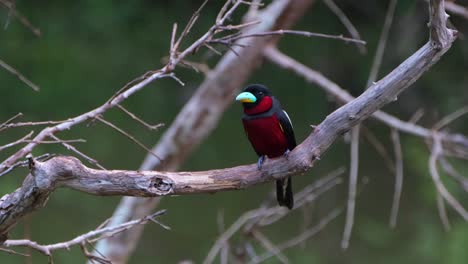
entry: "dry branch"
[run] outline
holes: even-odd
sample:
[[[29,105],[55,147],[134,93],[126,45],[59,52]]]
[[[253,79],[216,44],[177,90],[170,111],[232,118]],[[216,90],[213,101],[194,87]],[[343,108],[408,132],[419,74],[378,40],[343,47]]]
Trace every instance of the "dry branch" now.
[[[167,229],[167,227],[159,223],[155,218],[164,214],[166,210],[162,210],[155,213],[137,220],[130,221],[117,226],[105,226],[99,227],[95,230],[90,231],[84,234],[78,236],[68,241],[47,245],[42,245],[34,241],[29,240],[25,239],[13,240],[7,240],[3,242],[3,246],[8,247],[25,247],[33,249],[49,257],[50,260],[52,260],[52,252],[61,249],[69,249],[73,246],[80,245],[87,243],[92,243],[96,241],[119,233],[134,227],[138,225],[143,225],[150,221],[159,224],[164,228]],[[87,257],[93,257],[92,255]]]
[[[352,95],[335,83],[330,80],[320,73],[304,65],[279,51],[276,48],[270,47],[265,50],[265,57],[282,68],[290,70],[303,77],[307,81],[315,84],[322,88],[326,92],[332,95],[334,99],[342,103],[348,103],[355,99]],[[432,139],[433,134],[433,130],[417,125],[411,120],[407,122],[380,110],[373,113],[372,117],[377,120],[391,127],[408,134],[428,139]],[[440,136],[445,150],[452,149],[455,151],[466,153],[468,150],[468,138],[462,134],[450,133],[440,131],[436,133]]]

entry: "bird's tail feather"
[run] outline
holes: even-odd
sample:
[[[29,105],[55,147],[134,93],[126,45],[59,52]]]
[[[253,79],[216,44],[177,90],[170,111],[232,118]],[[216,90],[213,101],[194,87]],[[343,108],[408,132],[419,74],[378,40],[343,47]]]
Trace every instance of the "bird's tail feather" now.
[[[284,187],[283,189],[284,184],[284,180],[282,179],[280,180],[276,180],[276,195],[278,203],[280,206],[284,206],[285,205],[284,196]]]
[[[281,206],[284,206],[290,209],[292,209],[294,205],[294,201],[292,187],[292,181],[291,177],[288,177],[286,181],[286,186],[284,187],[285,183],[285,179],[277,180],[276,183],[276,191],[278,204]]]

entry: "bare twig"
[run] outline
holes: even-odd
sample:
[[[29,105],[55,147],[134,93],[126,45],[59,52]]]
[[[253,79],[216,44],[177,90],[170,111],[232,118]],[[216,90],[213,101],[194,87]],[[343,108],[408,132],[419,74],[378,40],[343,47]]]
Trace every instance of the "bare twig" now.
[[[395,162],[395,184],[393,200],[390,219],[390,225],[393,229],[396,227],[400,201],[402,191],[403,181],[403,160],[401,144],[399,134],[396,129],[391,129],[391,138],[394,146]]]
[[[262,244],[265,249],[275,256],[276,256],[279,261],[284,264],[290,263],[290,262],[287,257],[283,254],[281,252],[277,247],[277,246],[272,243],[263,233],[256,229],[255,229],[251,232],[253,236],[253,237]]]
[[[302,232],[297,236],[278,245],[277,248],[281,251],[298,245],[304,241],[309,239],[318,233],[326,227],[330,222],[338,217],[342,212],[342,208],[333,210],[322,219],[321,219],[319,223],[311,228],[308,229],[304,232]],[[274,255],[270,252],[266,252],[250,262],[248,262],[252,264],[257,263],[261,263]]]
[[[106,120],[99,116],[96,116],[96,119],[110,127],[114,129],[131,140],[132,141],[152,155],[157,158],[160,159],[160,157],[149,148],[147,147],[142,143],[134,137],[122,129],[118,127],[112,123]]]
[[[439,156],[443,154],[443,150],[440,138],[441,137],[434,133],[433,138],[433,142],[430,159],[429,160],[429,165],[430,173],[436,187],[437,192],[441,195],[448,204],[466,221],[468,221],[468,213],[464,207],[460,203],[456,198],[451,195],[442,182],[437,168],[437,161]]]
[[[0,177],[7,174],[14,169],[20,167],[27,167],[28,165],[28,160],[23,160],[17,162],[10,167],[4,171],[0,173]],[[53,154],[49,154],[47,153],[40,156],[36,157],[36,160],[43,161],[47,160],[55,155]]]
[[[457,119],[468,113],[468,106],[465,106],[448,115],[443,118],[433,126],[434,131],[435,130],[439,130],[446,126]]]
[[[28,254],[26,254],[19,252],[9,249],[8,249],[1,247],[0,246],[0,251],[7,252],[5,253],[11,254],[18,255],[26,257],[30,257],[30,255]]]
[[[146,122],[131,112],[121,105],[117,105],[117,107],[132,118],[150,130],[157,130],[163,126],[165,125],[162,123],[157,124],[155,125],[151,125]]]
[[[333,0],[323,0],[324,2],[333,13],[338,17],[341,22],[346,28],[350,34],[354,39],[361,39],[361,37],[358,31],[347,16],[346,15],[336,4]],[[361,54],[365,54],[367,52],[366,47],[362,45],[356,44],[357,47]]]
[[[52,138],[60,142],[64,147],[70,151],[75,153],[86,160],[90,163],[101,169],[105,169],[106,168],[101,165],[100,165],[98,161],[94,159],[83,153],[74,147],[74,146],[67,143],[60,139],[55,135],[51,135]]]
[[[7,120],[0,124],[0,128],[1,128],[8,124],[17,118],[21,117],[24,115],[21,112],[17,114]]]
[[[232,45],[233,42],[239,39],[255,37],[267,37],[275,35],[285,35],[287,34],[304,36],[305,37],[319,37],[323,38],[341,40],[346,42],[350,42],[362,45],[364,45],[367,43],[364,41],[359,39],[349,38],[342,35],[331,35],[327,34],[296,30],[287,30],[279,29],[281,30],[270,31],[258,33],[248,34],[242,34],[231,38],[215,39],[209,41],[209,43],[214,43],[228,45]]]
[[[39,86],[38,86],[29,80],[22,74],[17,70],[2,60],[0,58],[0,67],[4,68],[6,70],[17,77],[20,80],[27,85],[37,92],[40,90]]]
[[[0,4],[1,4],[7,8],[9,9],[9,16],[12,15],[16,17],[20,22],[22,24],[32,32],[36,37],[40,37],[41,36],[41,32],[39,28],[35,27],[28,19],[17,11],[13,4],[8,1],[4,0],[0,0]]]
[[[445,231],[449,231],[451,228],[450,222],[448,217],[447,210],[445,204],[444,198],[442,197],[440,193],[437,193],[436,196],[437,205],[439,216],[440,218]]]
[[[383,144],[372,131],[365,126],[361,124],[361,131],[369,143],[374,147],[377,152],[382,158],[387,168],[393,173],[395,172],[395,167],[394,162],[391,158],[390,155],[387,150]]]
[[[28,133],[28,134],[21,138],[15,141],[2,146],[0,146],[0,151],[4,151],[3,150],[25,142],[29,138],[33,135],[34,131],[32,131]]]
[[[391,25],[393,20],[395,8],[398,0],[390,0],[383,28],[380,36],[378,45],[377,49],[372,65],[368,80],[366,87],[369,87],[377,78],[378,72],[379,72],[383,57],[388,37]]]
[[[86,241],[100,239],[111,236],[129,229],[135,226],[145,224],[149,221],[155,222],[154,221],[155,218],[164,214],[165,214],[166,210],[161,210],[146,217],[127,222],[117,226],[104,227],[100,229],[93,230],[84,234],[78,236],[68,241],[47,245],[41,245],[34,241],[24,239],[16,240],[7,240],[3,242],[3,246],[8,247],[27,247],[35,250],[51,258],[53,251],[64,249],[68,249],[74,246],[79,245]]]
[[[0,126],[0,131],[2,131],[10,128],[14,128],[28,126],[34,126],[53,125],[59,124],[67,121],[65,120],[61,120],[63,121],[45,121],[31,122],[27,122],[9,123],[5,123],[1,125]]]
[[[358,176],[359,158],[359,138],[360,126],[358,125],[351,130],[351,152],[349,182],[349,189],[347,206],[346,217],[346,221],[342,239],[341,244],[342,249],[346,249],[348,248],[354,221],[355,206],[357,187]]]
[[[443,155],[442,157],[440,157],[439,161],[444,171],[450,176],[456,180],[466,193],[467,191],[468,193],[468,178],[461,175],[450,163]]]

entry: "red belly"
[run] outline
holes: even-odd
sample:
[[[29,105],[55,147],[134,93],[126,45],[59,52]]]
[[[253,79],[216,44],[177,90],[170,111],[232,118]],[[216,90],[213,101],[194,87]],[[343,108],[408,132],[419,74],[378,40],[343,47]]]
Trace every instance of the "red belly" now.
[[[278,157],[282,155],[286,152],[287,148],[287,141],[283,131],[277,118],[274,114],[273,116],[256,119],[247,120],[243,120],[244,129],[245,129],[247,136],[256,152],[260,155],[266,155],[270,158]]]

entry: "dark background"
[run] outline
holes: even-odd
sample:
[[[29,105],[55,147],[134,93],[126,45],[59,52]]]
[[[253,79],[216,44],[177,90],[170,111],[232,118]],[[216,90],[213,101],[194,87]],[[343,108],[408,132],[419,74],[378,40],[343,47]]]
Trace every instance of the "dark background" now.
[[[6,30],[0,29],[0,57],[41,87],[38,94],[4,70],[0,68],[0,123],[20,111],[28,121],[60,120],[75,116],[100,105],[126,83],[144,72],[162,67],[162,60],[168,53],[171,29],[174,21],[183,26],[201,1],[98,1],[18,1],[16,8],[44,33],[39,39],[13,18]],[[361,142],[359,178],[368,181],[357,199],[355,224],[349,249],[342,252],[340,245],[345,217],[341,216],[304,245],[284,252],[295,263],[467,263],[468,225],[449,208],[452,231],[445,232],[438,217],[435,189],[428,171],[429,151],[422,139],[402,134],[404,165],[404,184],[397,229],[391,229],[388,224],[393,194],[394,177],[369,143],[364,138]],[[168,208],[168,214],[160,219],[173,229],[169,232],[152,223],[148,225],[131,263],[173,263],[186,259],[200,263],[218,235],[216,220],[219,211],[224,213],[226,224],[231,224],[244,211],[258,207],[272,189],[270,183],[242,191],[164,198],[159,208]],[[279,46],[280,50],[327,76],[355,95],[361,94],[365,86],[389,1],[363,1],[341,0],[336,2],[349,17],[367,42],[368,54],[361,55],[354,45],[327,39],[285,36]],[[439,119],[467,104],[468,21],[453,15],[452,22],[461,33],[459,39],[442,59],[395,102],[383,109],[407,121],[420,108],[426,113],[418,124],[430,127]],[[98,197],[60,188],[51,197],[46,207],[19,224],[11,234],[11,238],[24,238],[24,232],[29,232],[33,240],[46,244],[63,241],[93,229],[111,215],[120,197]],[[299,143],[310,133],[310,125],[318,123],[337,107],[322,90],[292,73],[265,62],[248,82],[265,83],[281,101],[293,121]],[[225,114],[216,129],[183,166],[182,170],[201,170],[226,167],[255,162],[256,158],[244,134],[240,121],[241,107],[235,103]],[[127,100],[124,105],[150,123],[165,123],[167,127],[203,79],[204,75],[180,68],[175,72],[187,85],[183,87],[172,80],[158,80]],[[90,122],[58,135],[63,139],[83,138],[88,141],[74,146],[96,159],[107,168],[136,170],[146,155],[145,151],[114,130],[99,123]],[[398,3],[379,79],[428,41],[426,1],[403,0]],[[305,177],[295,177],[295,190],[299,189],[339,166],[349,167],[349,144],[340,139]],[[335,16],[321,1],[317,2],[294,29],[333,34],[348,34]],[[156,132],[149,131],[116,109],[107,112],[104,117],[123,128],[149,146],[155,144],[166,128]],[[316,202],[310,212],[313,224],[333,208],[343,205],[347,197],[347,175],[345,183]],[[272,241],[279,242],[298,234],[303,220],[300,210],[267,229],[266,233]],[[197,25],[185,43],[189,43],[209,28],[223,1],[211,1],[203,12]],[[18,169],[0,179],[0,196],[11,192],[20,185],[27,171]],[[384,143],[392,156],[393,151],[388,128],[374,121],[365,121],[365,125]],[[76,246],[71,251],[61,250],[55,254],[55,263],[82,263],[86,260]],[[12,129],[0,134],[0,145],[13,141],[26,134],[31,129]],[[34,149],[34,156],[46,153],[71,154],[61,146],[42,145]],[[442,175],[451,192],[466,204],[468,196],[452,180]],[[213,67],[219,58],[204,50],[190,59],[202,61]],[[25,258],[0,252],[0,263],[23,263]],[[450,125],[450,130],[466,134],[468,126],[464,118]],[[47,262],[46,258],[34,252],[33,263]],[[2,29],[9,12],[3,8],[0,12]],[[13,148],[0,153],[1,161],[13,153]],[[468,168],[464,163],[455,161],[458,169],[463,172]],[[456,1],[467,6],[468,1]],[[267,263],[277,263],[274,258]]]

